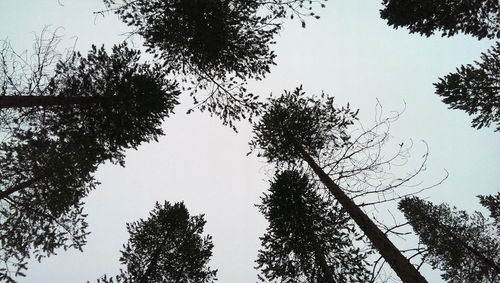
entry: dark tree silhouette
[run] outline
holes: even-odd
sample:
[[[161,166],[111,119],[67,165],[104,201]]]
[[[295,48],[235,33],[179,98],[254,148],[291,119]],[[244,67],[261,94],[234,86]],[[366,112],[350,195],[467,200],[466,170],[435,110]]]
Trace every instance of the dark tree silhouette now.
[[[356,233],[353,225],[346,214],[330,201],[322,199],[307,177],[299,172],[290,170],[278,173],[271,184],[269,191],[262,199],[262,204],[258,206],[260,210],[269,222],[266,234],[261,238],[263,249],[258,252],[257,266],[265,278],[271,281],[276,280],[283,282],[368,282],[371,276],[366,267],[366,255],[353,245],[353,239],[360,236]]]
[[[0,99],[2,118],[14,125],[2,128],[2,141],[0,145],[0,209],[2,215],[0,219],[2,250],[0,254],[6,266],[0,271],[5,280],[13,272],[19,275],[26,266],[25,261],[32,252],[36,259],[54,254],[57,248],[82,247],[87,236],[81,200],[97,184],[92,175],[98,165],[108,160],[124,165],[124,149],[137,147],[140,143],[155,140],[162,134],[161,121],[171,113],[176,103],[177,91],[175,85],[165,79],[165,74],[159,67],[138,63],[139,53],[122,44],[114,47],[110,55],[103,49],[93,48],[85,58],[76,52],[69,58],[58,63],[49,79],[43,79],[46,74],[36,73],[36,87],[12,79],[20,77],[10,73],[3,88],[4,92]],[[47,55],[41,52],[36,55]]]
[[[500,41],[494,47],[481,55],[481,62],[475,62],[475,65],[463,65],[454,72],[447,75],[438,82],[434,84],[436,88],[436,94],[442,97],[442,101],[447,104],[452,109],[458,109],[466,111],[469,115],[474,116],[472,123],[473,127],[479,129],[492,123],[497,126],[495,131],[500,131]]]
[[[245,81],[250,78],[260,79],[270,71],[270,66],[274,64],[275,53],[270,49],[273,36],[278,30],[278,25],[269,23],[269,16],[260,17],[257,13],[260,4],[255,1],[224,1],[220,0],[200,1],[196,0],[152,1],[148,0],[124,1],[105,0],[106,5],[121,17],[123,21],[134,28],[133,33],[143,37],[148,51],[154,54],[156,58],[161,60],[176,73],[182,75],[185,86],[194,100],[195,108],[208,111],[221,117],[224,123],[233,126],[234,121],[258,113],[260,105],[253,94],[246,92]],[[206,96],[201,98],[199,92]]]
[[[450,1],[438,0],[429,1],[411,0],[383,0],[384,9],[380,10],[381,18],[387,20],[388,25],[395,27],[393,28],[406,27],[412,33],[418,33],[422,35],[429,36],[437,32],[441,32],[443,36],[452,36],[458,33],[469,34],[479,39],[486,38],[500,38],[500,3],[496,0],[454,0]]]
[[[274,0],[241,1],[237,0],[181,0],[164,1],[154,0],[103,0],[109,10],[96,12],[102,14],[108,11],[113,11],[127,24],[133,28],[131,33],[142,36],[148,51],[154,54],[157,59],[163,61],[165,66],[171,67],[174,72],[182,76],[183,89],[188,91],[193,98],[194,106],[187,113],[195,109],[205,110],[220,117],[225,125],[229,125],[235,130],[234,122],[241,119],[251,119],[255,115],[260,113],[261,105],[257,96],[247,91],[246,84],[249,79],[261,80],[267,74],[274,63],[275,54],[270,47],[274,43],[273,38],[281,28],[285,17],[297,16],[305,27],[305,16],[316,16],[311,10],[314,4],[324,6],[323,1],[314,1],[294,0],[290,1]]]
[[[202,237],[203,229],[206,222],[203,215],[191,216],[183,203],[176,203],[172,205],[167,201],[162,205],[156,204],[148,219],[127,224],[127,229],[130,234],[130,238],[123,251],[120,260],[122,264],[126,265],[126,269],[114,278],[104,276],[97,282],[138,282],[142,283],[151,282],[212,282],[216,280],[216,270],[211,270],[207,265],[212,254],[213,243],[210,236]]]
[[[498,282],[500,274],[500,243],[495,231],[495,227],[490,223],[478,212],[470,216],[464,211],[460,211],[455,208],[451,209],[447,204],[435,205],[415,197],[402,199],[398,205],[426,248],[426,258],[434,268],[438,268],[444,271],[442,278],[450,282]]]
[[[366,214],[360,208],[318,164],[314,159],[321,157],[328,151],[328,147],[340,148],[344,147],[348,149],[356,147],[357,142],[352,142],[346,128],[355,122],[357,112],[351,111],[349,107],[337,108],[333,103],[333,98],[322,96],[322,99],[313,98],[307,98],[301,88],[297,88],[294,92],[288,92],[277,98],[272,98],[261,119],[254,127],[255,138],[251,143],[252,147],[262,149],[262,154],[269,162],[286,163],[306,162],[314,173],[348,214],[356,223],[384,259],[404,282],[427,282],[420,273]],[[354,174],[364,171],[376,170],[379,164],[365,160],[359,168],[355,168],[351,171],[340,172],[336,174]],[[355,148],[354,152],[348,150],[343,153],[353,156],[363,150]],[[394,187],[396,183],[386,189],[389,190]]]

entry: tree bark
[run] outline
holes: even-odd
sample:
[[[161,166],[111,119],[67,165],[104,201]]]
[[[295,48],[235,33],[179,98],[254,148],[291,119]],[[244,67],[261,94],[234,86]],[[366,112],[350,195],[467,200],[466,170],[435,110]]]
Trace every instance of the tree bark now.
[[[0,109],[9,108],[23,108],[40,106],[41,107],[46,107],[58,105],[90,104],[99,102],[102,99],[99,97],[77,97],[69,96],[71,97],[51,96],[0,96]]]
[[[322,169],[304,149],[300,144],[295,144],[304,159],[318,176],[323,183],[361,229],[381,255],[396,273],[401,280],[406,283],[419,283],[428,282],[420,273],[375,224],[342,190]]]

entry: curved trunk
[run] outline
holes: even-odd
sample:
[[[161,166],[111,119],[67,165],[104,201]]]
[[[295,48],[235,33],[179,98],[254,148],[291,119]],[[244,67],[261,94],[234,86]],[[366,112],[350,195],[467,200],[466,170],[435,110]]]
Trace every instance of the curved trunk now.
[[[295,144],[303,158],[318,176],[322,182],[357,224],[380,254],[396,273],[403,282],[414,283],[422,283],[427,281],[419,272],[376,225],[340,188],[322,169],[304,149],[300,144]]]

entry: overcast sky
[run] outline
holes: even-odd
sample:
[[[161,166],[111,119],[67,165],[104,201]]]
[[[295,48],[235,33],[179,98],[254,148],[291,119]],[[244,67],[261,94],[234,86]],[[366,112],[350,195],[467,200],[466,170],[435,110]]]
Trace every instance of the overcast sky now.
[[[487,40],[478,41],[467,36],[447,38],[410,35],[405,29],[393,30],[379,18],[380,1],[328,1],[326,8],[319,11],[321,20],[308,19],[306,29],[302,29],[298,21],[287,22],[276,41],[277,64],[265,80],[251,84],[251,91],[261,95],[279,94],[285,89],[290,90],[301,84],[308,93],[325,92],[335,96],[339,106],[348,102],[355,108],[359,108],[362,121],[369,125],[373,120],[377,98],[387,111],[406,109],[404,114],[394,126],[391,133],[395,140],[414,140],[414,155],[417,159],[426,149],[421,140],[425,140],[429,146],[429,161],[421,179],[426,183],[436,182],[447,171],[451,174],[442,185],[423,194],[435,203],[447,202],[469,211],[481,208],[475,195],[495,193],[500,187],[500,133],[494,133],[492,128],[477,130],[470,127],[471,118],[461,111],[448,109],[433,92],[433,82],[462,64],[470,63],[494,43]],[[76,251],[64,251],[39,263],[32,262],[22,282],[87,282],[104,274],[113,275],[119,271],[119,251],[128,238],[124,224],[147,216],[156,201],[184,201],[191,214],[205,213],[206,232],[212,235],[215,246],[211,265],[218,270],[219,282],[257,282],[254,260],[260,245],[258,237],[264,233],[267,223],[254,206],[267,188],[272,167],[254,155],[246,156],[251,135],[251,126],[247,123],[238,124],[238,134],[207,113],[184,114],[189,105],[189,99],[183,99],[184,103],[177,107],[173,116],[164,122],[165,135],[156,143],[145,144],[127,153],[125,168],[108,164],[100,166],[96,177],[102,184],[85,200],[91,234],[83,253]],[[111,14],[104,18],[92,13],[104,8],[100,0],[4,0],[0,0],[0,39],[8,38],[16,50],[30,49],[35,35],[48,25],[53,29],[61,27],[60,33],[66,37],[64,44],[69,45],[76,40],[76,49],[84,53],[94,44],[109,47],[124,40],[127,27]],[[432,273],[429,282],[439,282]]]

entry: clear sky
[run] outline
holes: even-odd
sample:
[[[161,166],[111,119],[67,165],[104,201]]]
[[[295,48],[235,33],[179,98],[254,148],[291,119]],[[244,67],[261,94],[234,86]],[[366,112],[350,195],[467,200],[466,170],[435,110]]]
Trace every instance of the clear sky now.
[[[274,47],[278,56],[271,74],[263,81],[251,83],[251,90],[263,96],[280,93],[285,89],[290,90],[301,84],[308,93],[325,92],[335,96],[339,105],[349,103],[360,110],[362,123],[372,123],[377,98],[386,111],[401,110],[406,102],[406,112],[390,131],[395,140],[414,140],[414,155],[417,160],[425,150],[421,140],[428,142],[430,155],[422,180],[429,184],[440,179],[445,169],[451,174],[442,185],[421,195],[436,203],[447,202],[469,212],[480,208],[475,195],[496,193],[500,187],[500,133],[494,133],[492,128],[477,130],[470,127],[471,118],[461,111],[448,109],[434,93],[433,82],[462,64],[470,63],[494,43],[459,35],[451,38],[432,37],[428,38],[409,34],[405,29],[393,30],[378,15],[381,1],[328,1],[326,8],[319,10],[320,20],[308,19],[306,29],[302,29],[298,21],[287,21]],[[87,282],[104,274],[115,275],[119,269],[119,251],[128,238],[124,224],[147,216],[156,201],[184,201],[192,214],[204,213],[207,221],[206,232],[213,236],[215,247],[211,265],[219,270],[219,282],[257,282],[254,260],[260,245],[258,237],[262,235],[267,224],[254,205],[267,187],[272,167],[254,155],[246,156],[251,135],[251,126],[247,123],[240,123],[237,134],[207,113],[184,114],[189,105],[189,98],[175,109],[176,114],[164,122],[165,135],[156,143],[146,144],[127,152],[126,168],[108,164],[102,165],[96,175],[101,184],[85,201],[91,235],[83,251],[62,251],[57,255],[29,265],[27,277],[19,282]],[[100,0],[0,0],[0,39],[8,38],[17,50],[30,49],[34,37],[47,25],[53,29],[61,27],[60,33],[66,36],[64,44],[69,45],[76,40],[76,49],[84,53],[94,44],[109,47],[124,40],[127,27],[111,14],[104,18],[91,13],[104,8]],[[438,282],[435,274],[431,274],[430,282]]]

